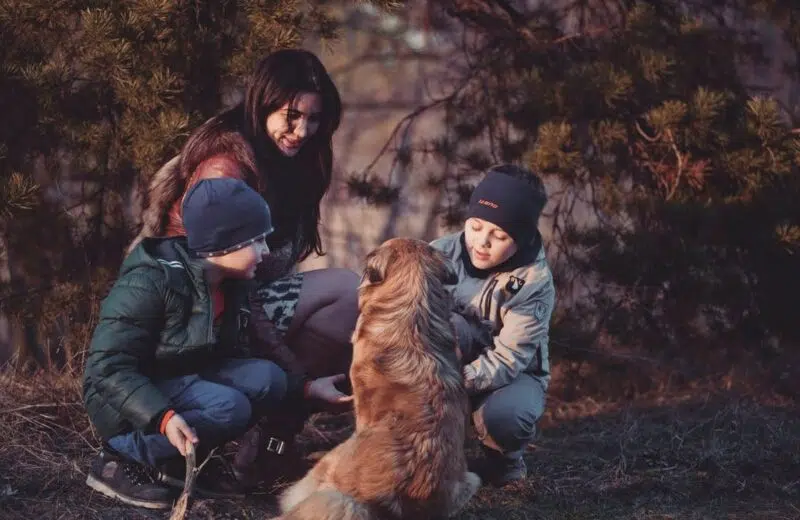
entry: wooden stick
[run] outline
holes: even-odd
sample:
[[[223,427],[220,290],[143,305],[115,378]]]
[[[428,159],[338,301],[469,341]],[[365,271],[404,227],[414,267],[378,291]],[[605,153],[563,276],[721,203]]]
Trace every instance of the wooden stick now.
[[[189,508],[189,501],[199,469],[196,466],[196,455],[194,447],[191,442],[187,442],[186,459],[186,466],[184,488],[170,515],[169,520],[183,520]]]

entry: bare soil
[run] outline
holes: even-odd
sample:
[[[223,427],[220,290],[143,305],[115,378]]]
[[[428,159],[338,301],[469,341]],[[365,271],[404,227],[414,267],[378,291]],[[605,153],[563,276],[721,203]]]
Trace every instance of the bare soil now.
[[[561,402],[556,391],[526,456],[530,475],[525,483],[501,489],[483,488],[460,516],[459,520],[578,519],[800,519],[800,416],[797,404],[790,399],[773,396],[755,396],[732,390],[697,387],[680,391],[599,402],[589,396]],[[98,445],[80,402],[80,387],[74,378],[35,377],[23,379],[8,376],[0,384],[0,519],[17,519],[167,519],[168,512],[152,512],[124,506],[95,493],[84,484],[85,474]],[[193,501],[187,519],[266,519],[276,512],[271,494],[264,492],[239,501]],[[300,439],[303,452],[310,455],[329,449],[348,435],[352,424],[350,415],[314,415]],[[481,450],[473,439],[467,453],[476,458]]]

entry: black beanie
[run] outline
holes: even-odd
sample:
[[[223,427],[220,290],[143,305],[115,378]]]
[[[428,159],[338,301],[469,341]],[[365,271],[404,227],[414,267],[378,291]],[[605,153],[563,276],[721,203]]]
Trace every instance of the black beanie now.
[[[467,218],[479,218],[492,223],[503,229],[520,246],[526,245],[536,236],[538,221],[547,199],[543,184],[538,188],[521,178],[503,172],[534,174],[513,165],[501,165],[490,169],[472,193],[466,214]]]
[[[243,248],[273,232],[269,207],[263,198],[242,180],[229,178],[200,179],[186,194],[182,203],[183,221],[188,241],[188,249],[197,256],[203,257],[220,256]]]

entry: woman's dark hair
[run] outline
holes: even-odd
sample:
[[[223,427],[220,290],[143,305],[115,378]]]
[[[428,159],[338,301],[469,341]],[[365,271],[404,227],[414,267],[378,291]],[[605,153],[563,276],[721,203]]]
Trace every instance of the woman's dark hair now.
[[[271,53],[259,61],[248,81],[243,102],[209,120],[194,132],[183,148],[180,168],[182,178],[187,179],[202,161],[216,154],[229,154],[246,167],[247,182],[265,197],[273,213],[275,231],[269,238],[270,246],[277,247],[294,238],[298,230],[294,223],[299,222],[301,234],[300,259],[304,259],[313,252],[323,254],[321,239],[319,232],[320,203],[331,183],[333,158],[332,149],[332,137],[340,123],[342,106],[338,91],[320,60],[313,53],[299,49],[285,49]],[[266,117],[294,99],[297,95],[306,91],[320,95],[322,108],[319,127],[293,158],[285,157],[265,131]],[[244,137],[244,144],[236,137],[237,133]]]

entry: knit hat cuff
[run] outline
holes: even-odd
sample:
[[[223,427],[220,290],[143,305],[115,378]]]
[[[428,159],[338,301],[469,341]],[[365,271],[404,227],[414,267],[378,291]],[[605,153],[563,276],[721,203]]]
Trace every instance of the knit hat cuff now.
[[[247,247],[256,242],[263,239],[274,231],[271,227],[267,232],[260,234],[255,237],[228,247],[218,251],[202,252],[194,251],[194,255],[197,257],[204,258],[216,257],[225,255]]]

